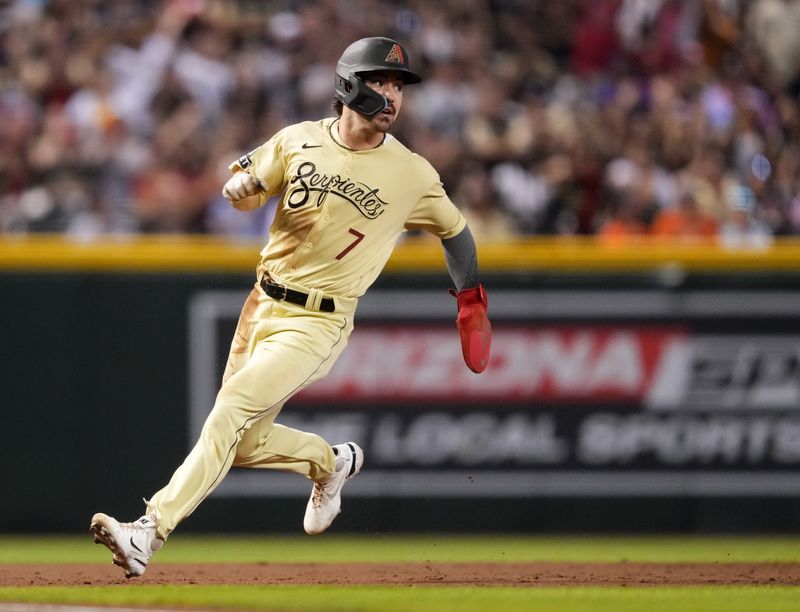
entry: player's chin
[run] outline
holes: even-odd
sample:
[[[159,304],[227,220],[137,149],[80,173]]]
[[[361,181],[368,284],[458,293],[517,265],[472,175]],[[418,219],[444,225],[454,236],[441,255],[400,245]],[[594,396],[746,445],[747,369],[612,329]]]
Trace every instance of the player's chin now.
[[[373,118],[372,123],[378,130],[386,132],[394,123],[396,119],[396,114],[394,113],[381,112]]]

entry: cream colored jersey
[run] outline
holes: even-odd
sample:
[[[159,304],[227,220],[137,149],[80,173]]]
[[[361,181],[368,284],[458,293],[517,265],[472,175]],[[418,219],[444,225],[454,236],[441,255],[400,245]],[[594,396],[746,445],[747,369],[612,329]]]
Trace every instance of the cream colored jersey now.
[[[467,222],[449,199],[435,170],[424,158],[412,152],[389,134],[377,148],[360,151],[351,150],[338,139],[337,119],[329,118],[320,121],[300,123],[284,128],[265,143],[230,166],[231,171],[245,170],[259,179],[267,191],[260,195],[262,205],[272,196],[281,195],[267,244],[261,253],[263,268],[287,281],[319,290],[329,295],[356,298],[363,294],[383,269],[400,235],[408,229],[425,229],[443,240],[461,233]]]

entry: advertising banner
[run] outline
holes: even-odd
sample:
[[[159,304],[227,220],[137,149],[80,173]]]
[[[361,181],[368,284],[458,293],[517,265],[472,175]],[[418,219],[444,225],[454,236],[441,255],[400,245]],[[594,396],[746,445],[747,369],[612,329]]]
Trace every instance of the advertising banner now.
[[[412,310],[394,311],[399,296],[387,291],[364,298],[349,345],[327,378],[311,386],[288,402],[278,420],[285,425],[318,433],[333,443],[355,439],[366,451],[366,470],[352,485],[351,494],[390,496],[654,496],[797,495],[800,491],[800,317],[783,300],[752,302],[746,293],[724,296],[740,306],[734,315],[714,294],[688,294],[678,301],[656,293],[641,300],[621,292],[601,292],[577,309],[572,292],[533,295],[522,292],[503,292],[489,305],[494,324],[492,356],[488,371],[475,376],[463,364],[451,303],[421,292]],[[210,292],[196,295],[190,310],[191,397],[190,436],[193,442],[214,399],[243,294]],[[306,495],[308,484],[296,478],[235,469],[216,494],[226,496]]]

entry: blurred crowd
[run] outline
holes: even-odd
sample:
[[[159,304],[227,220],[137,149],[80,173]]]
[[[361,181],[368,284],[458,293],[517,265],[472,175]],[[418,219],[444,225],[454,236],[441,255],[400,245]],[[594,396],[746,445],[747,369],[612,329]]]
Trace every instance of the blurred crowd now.
[[[110,233],[211,233],[242,237],[265,236],[271,206],[250,214],[237,213],[219,194],[230,163],[289,123],[332,115],[333,68],[349,42],[368,35],[387,35],[404,42],[424,83],[409,88],[395,136],[434,164],[452,198],[463,211],[479,241],[523,235],[597,235],[612,243],[648,234],[690,240],[714,238],[731,245],[767,246],[773,236],[800,234],[800,0],[264,0],[15,0],[0,2],[0,233],[62,232],[81,238]]]

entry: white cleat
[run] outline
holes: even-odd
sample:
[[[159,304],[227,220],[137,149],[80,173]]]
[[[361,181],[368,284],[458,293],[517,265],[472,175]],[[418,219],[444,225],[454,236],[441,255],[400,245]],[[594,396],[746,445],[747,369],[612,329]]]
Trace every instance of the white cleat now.
[[[113,563],[123,568],[126,578],[141,576],[145,571],[150,558],[163,544],[163,540],[158,537],[156,531],[156,524],[152,517],[146,515],[131,523],[120,523],[115,519],[102,513],[97,513],[92,517],[90,529],[94,536],[95,543],[105,545],[114,554]]]
[[[322,533],[326,530],[341,511],[341,491],[345,483],[359,474],[364,462],[364,453],[358,445],[353,442],[332,446],[336,459],[336,470],[327,482],[321,483],[314,483],[311,496],[308,502],[304,519],[304,528],[307,533],[313,535]]]

